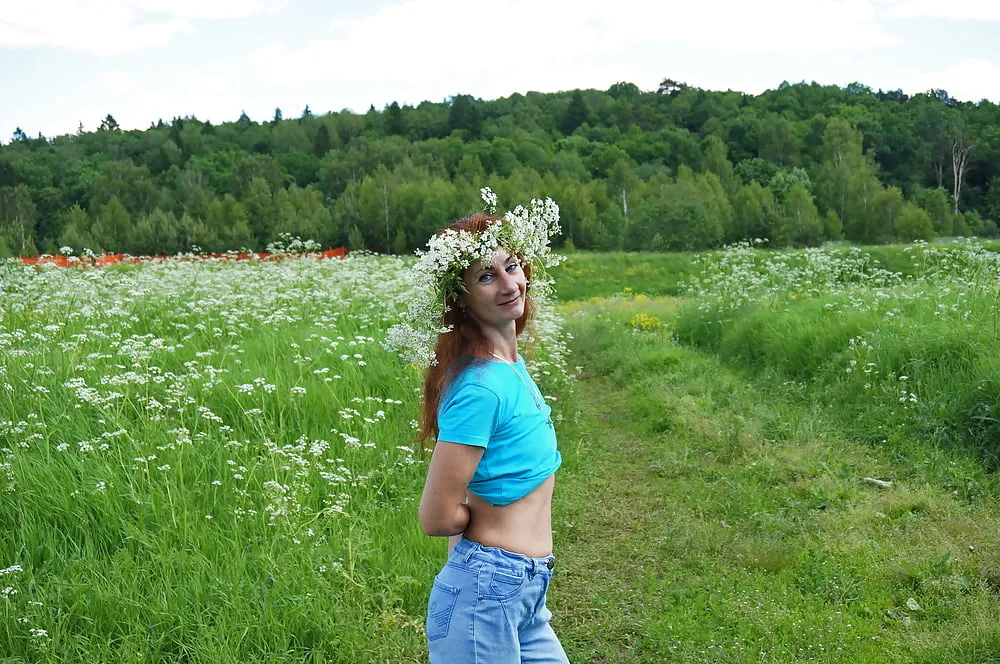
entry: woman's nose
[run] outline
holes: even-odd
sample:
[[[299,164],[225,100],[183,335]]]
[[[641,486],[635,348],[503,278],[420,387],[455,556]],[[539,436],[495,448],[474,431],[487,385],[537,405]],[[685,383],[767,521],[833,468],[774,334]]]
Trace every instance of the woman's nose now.
[[[517,285],[516,280],[513,274],[509,273],[505,270],[500,272],[500,284],[502,292],[512,292],[517,290]]]

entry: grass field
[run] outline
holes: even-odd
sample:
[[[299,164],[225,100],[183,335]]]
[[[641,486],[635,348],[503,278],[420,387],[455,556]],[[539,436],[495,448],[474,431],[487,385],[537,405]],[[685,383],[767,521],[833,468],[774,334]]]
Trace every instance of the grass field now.
[[[575,254],[556,271],[569,340],[538,347],[531,365],[556,406],[564,466],[557,482],[555,513],[557,571],[550,597],[557,629],[573,662],[1000,662],[1000,543],[995,465],[1000,436],[1000,365],[995,361],[998,273],[994,255],[976,246],[886,248],[890,260],[848,250],[772,253],[743,248],[703,255]],[[0,528],[0,661],[424,662],[423,613],[431,579],[444,557],[444,542],[420,535],[414,511],[427,466],[414,437],[421,375],[385,352],[379,343],[407,297],[406,260],[362,255],[341,261],[163,263],[91,271],[0,267]]]

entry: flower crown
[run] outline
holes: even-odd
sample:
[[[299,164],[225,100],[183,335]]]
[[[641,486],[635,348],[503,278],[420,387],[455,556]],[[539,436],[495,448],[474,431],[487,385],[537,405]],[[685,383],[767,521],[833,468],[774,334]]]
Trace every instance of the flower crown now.
[[[384,347],[398,354],[406,361],[422,366],[436,365],[435,348],[438,334],[450,332],[451,327],[443,324],[448,302],[466,289],[461,273],[474,262],[493,263],[500,248],[517,255],[532,268],[531,286],[533,299],[544,298],[551,290],[551,282],[547,277],[546,269],[558,265],[562,257],[551,252],[550,237],[562,232],[559,226],[559,207],[550,199],[532,199],[528,208],[519,205],[479,233],[448,229],[431,237],[427,244],[427,251],[417,250],[415,295],[409,303],[405,322],[392,326],[388,331]],[[497,198],[489,187],[480,189],[487,213],[495,214]]]

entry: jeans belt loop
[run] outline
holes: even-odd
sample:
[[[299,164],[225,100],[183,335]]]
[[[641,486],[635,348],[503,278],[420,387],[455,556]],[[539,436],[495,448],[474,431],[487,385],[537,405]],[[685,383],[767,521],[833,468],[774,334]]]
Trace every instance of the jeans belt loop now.
[[[461,541],[467,542],[469,546],[468,547],[468,552],[464,555],[464,560],[467,564],[477,551],[480,545],[477,543],[463,538]]]

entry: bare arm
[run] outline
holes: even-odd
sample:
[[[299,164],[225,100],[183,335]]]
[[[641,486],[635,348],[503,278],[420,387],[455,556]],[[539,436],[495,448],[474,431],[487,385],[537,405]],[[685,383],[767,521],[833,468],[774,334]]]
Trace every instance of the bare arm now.
[[[419,508],[419,520],[423,532],[430,536],[454,536],[464,532],[468,524],[470,516],[466,493],[468,485],[484,452],[484,448],[468,445],[439,441],[436,445],[432,456]]]

